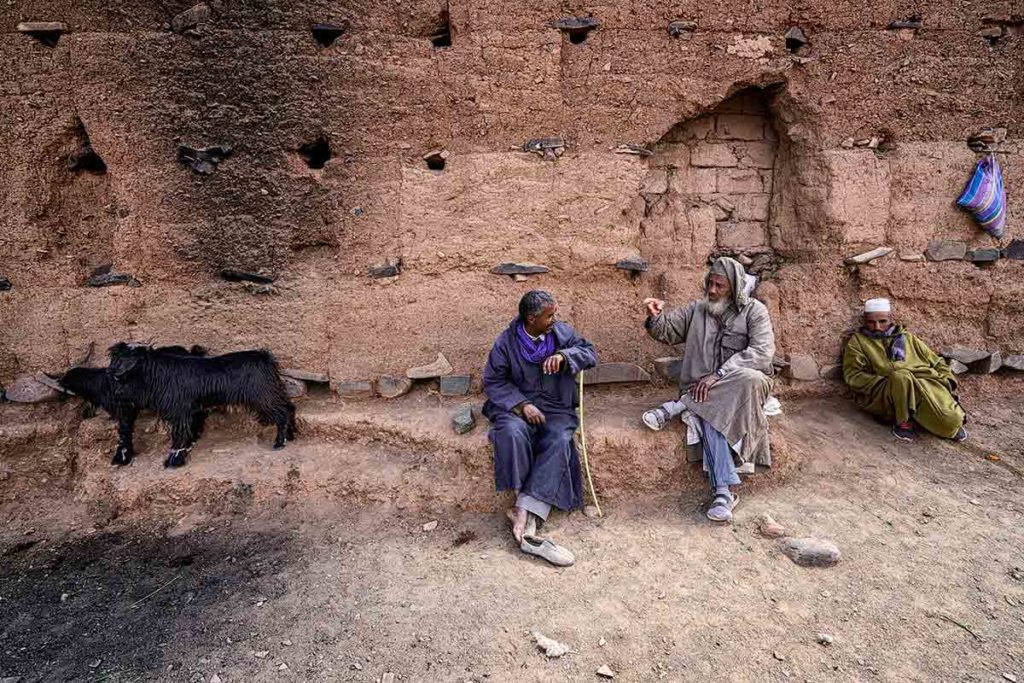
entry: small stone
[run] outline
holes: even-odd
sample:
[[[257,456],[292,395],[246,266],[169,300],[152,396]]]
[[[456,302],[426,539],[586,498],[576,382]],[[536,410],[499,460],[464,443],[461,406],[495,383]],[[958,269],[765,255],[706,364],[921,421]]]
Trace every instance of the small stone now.
[[[599,512],[597,507],[593,505],[586,505],[583,511],[585,516],[589,518],[596,518],[600,516]]]
[[[281,379],[286,391],[287,398],[298,398],[306,395],[307,389],[305,382],[294,378],[282,375]]]
[[[1004,672],[1001,676],[1006,680],[1012,683],[1017,683],[1018,679],[1016,676],[1010,673]]]
[[[804,354],[789,354],[787,357],[788,365],[784,370],[784,375],[792,379],[803,381],[809,381],[818,380],[820,376],[817,364],[811,356]]]
[[[439,352],[435,361],[429,364],[408,369],[405,376],[410,379],[431,379],[441,377],[450,374],[454,369],[442,353]]]
[[[465,434],[471,431],[475,427],[476,419],[470,404],[464,404],[458,408],[452,416],[451,420],[453,429],[458,434]]]
[[[439,379],[439,391],[442,396],[463,396],[469,393],[471,382],[471,375],[466,374],[464,375],[450,375],[444,376]]]
[[[642,156],[653,156],[654,152],[641,145],[630,143],[625,143],[618,146],[613,151],[618,154],[626,154]]]
[[[317,373],[299,369],[285,368],[280,371],[281,375],[304,381],[305,382],[321,383],[325,384],[329,382],[329,376],[325,373]]]
[[[896,20],[891,22],[887,27],[890,30],[917,30],[923,28],[923,18],[919,15],[914,15],[904,20]]]
[[[433,520],[422,525],[423,532],[430,532],[434,530],[438,527],[439,522],[437,520]]]
[[[754,264],[754,259],[746,254],[741,254],[735,258],[739,263],[745,267],[748,267]]]
[[[848,265],[866,264],[872,261],[887,255],[893,251],[893,248],[887,247],[880,247],[845,259],[844,262]]]
[[[615,263],[616,268],[636,273],[639,272],[647,272],[649,268],[649,263],[645,260],[639,257],[629,257],[618,261]]]
[[[949,359],[949,365],[951,370],[955,375],[959,375],[968,372],[968,366],[955,359]]]
[[[107,272],[102,274],[94,274],[87,279],[86,285],[92,287],[104,287],[120,285],[138,286],[138,283],[133,276],[128,274]]]
[[[967,249],[966,242],[960,241],[937,239],[929,242],[926,251],[927,258],[932,261],[962,260],[966,257]]]
[[[1009,355],[1003,359],[1002,367],[1012,370],[1020,371],[1024,371],[1024,355]]]
[[[286,639],[281,641],[281,644],[287,647],[289,647],[293,644],[291,640]]]
[[[634,363],[613,362],[600,364],[592,369],[585,371],[584,378],[584,384],[602,384],[636,382],[650,382],[651,378],[648,372]]]
[[[999,26],[988,26],[978,31],[978,35],[990,40],[997,40],[1003,36],[1003,27]]]
[[[371,398],[374,394],[373,385],[370,380],[355,380],[357,381],[342,382],[337,385],[336,391],[340,396],[348,398]]]
[[[542,650],[547,658],[558,658],[568,653],[570,649],[568,646],[545,636],[541,632],[533,631],[532,635],[539,649]]]
[[[413,385],[413,381],[405,377],[397,377],[389,375],[383,375],[377,378],[377,390],[380,395],[385,398],[396,398],[406,394],[410,391]]]
[[[850,149],[853,148],[855,143],[854,139],[852,137],[844,139],[841,143],[842,148]]]
[[[785,536],[785,528],[771,517],[769,513],[763,513],[758,520],[758,529],[762,536],[769,538],[779,538]]]
[[[250,282],[260,284],[270,284],[275,281],[275,277],[258,273],[249,272],[232,269],[223,269],[218,273],[222,279],[233,282]]]
[[[530,278],[526,275],[520,274],[516,274],[510,277],[516,282],[525,282]]]
[[[794,51],[807,44],[808,40],[805,32],[798,26],[793,26],[787,30],[784,36],[786,43],[787,50]]]
[[[257,658],[262,659],[267,657],[269,653],[269,650],[265,650],[261,651],[256,651],[253,655]]]
[[[667,29],[670,36],[676,38],[683,36],[687,36],[697,29],[697,23],[692,21],[674,21],[669,23]]]
[[[531,275],[547,273],[550,270],[545,266],[536,264],[507,262],[498,265],[491,269],[491,274],[508,275]]]
[[[607,642],[605,638],[601,637],[598,642],[599,647],[603,647],[605,646]]]
[[[817,633],[817,640],[819,644],[827,646],[834,643],[834,638],[832,635],[825,633]]]
[[[211,17],[211,11],[208,5],[201,3],[194,6],[189,9],[174,16],[171,21],[172,30],[177,33],[182,33],[197,26],[201,23],[207,22]]]
[[[922,262],[926,261],[926,257],[921,253],[905,251],[900,251],[899,256],[900,260],[910,262]]]
[[[210,679],[209,683],[222,683],[222,679],[217,674],[213,674]]]
[[[228,145],[221,145],[202,148],[196,148],[182,144],[178,148],[178,161],[192,169],[196,173],[203,175],[209,175],[215,172],[217,165],[229,157],[232,153],[232,147]]]
[[[62,593],[60,597],[60,602],[66,602],[69,598],[71,596],[67,593]]]
[[[1014,260],[1024,260],[1024,239],[1013,239],[1003,251],[1003,257]]]
[[[683,358],[679,357],[662,357],[654,360],[654,366],[656,373],[667,381],[675,383],[680,380]]]
[[[640,189],[641,194],[665,194],[668,190],[668,179],[667,170],[652,170],[644,181]]]
[[[382,675],[381,683],[395,683],[395,674],[389,672]]]
[[[382,266],[372,267],[369,270],[369,276],[373,279],[379,279],[393,277],[397,277],[401,272],[401,268],[400,264],[387,264]]]
[[[68,31],[68,24],[61,22],[33,21],[28,22],[21,22],[16,25],[16,30],[19,32],[32,34],[37,33],[63,33]]]
[[[773,651],[773,656],[776,660],[781,661],[785,661],[785,656],[778,651]]]
[[[356,662],[352,664],[352,669],[362,671],[363,667],[361,663],[357,662]]]
[[[967,256],[968,260],[974,263],[991,263],[996,261],[1001,257],[1001,252],[999,248],[981,248],[970,251]]]
[[[6,388],[6,397],[9,401],[21,403],[38,403],[53,400],[60,396],[60,392],[30,376],[16,378],[13,383]]]
[[[839,562],[841,555],[840,551],[832,542],[812,537],[802,538],[784,538],[780,543],[780,549],[793,561],[800,566],[817,566],[826,567],[834,565]]]
[[[615,674],[611,668],[606,665],[602,665],[596,672],[597,675],[609,679],[614,678]]]

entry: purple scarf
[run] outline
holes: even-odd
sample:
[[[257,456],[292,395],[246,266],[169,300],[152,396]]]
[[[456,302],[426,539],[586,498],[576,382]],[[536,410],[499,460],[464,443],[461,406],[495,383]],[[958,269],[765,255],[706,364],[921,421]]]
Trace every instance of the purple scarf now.
[[[521,322],[516,324],[516,336],[521,354],[528,361],[535,364],[540,364],[547,358],[553,354],[555,350],[555,341],[553,333],[550,332],[545,335],[543,340],[534,341],[525,330],[525,326]]]
[[[863,328],[862,333],[873,339],[887,339],[894,338],[889,351],[889,361],[906,361],[906,339],[900,327],[893,325],[883,332],[876,332]]]

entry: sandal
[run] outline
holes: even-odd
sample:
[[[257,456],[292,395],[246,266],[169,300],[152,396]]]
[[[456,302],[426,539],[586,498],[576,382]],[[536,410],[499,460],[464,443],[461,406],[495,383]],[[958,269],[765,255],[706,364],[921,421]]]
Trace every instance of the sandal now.
[[[649,428],[654,431],[659,431],[663,429],[667,423],[668,419],[668,412],[663,408],[659,407],[645,411],[642,417],[643,423]]]
[[[716,494],[706,514],[709,520],[716,522],[730,522],[733,518],[732,511],[738,503],[739,498],[738,494],[731,493],[729,494]]]

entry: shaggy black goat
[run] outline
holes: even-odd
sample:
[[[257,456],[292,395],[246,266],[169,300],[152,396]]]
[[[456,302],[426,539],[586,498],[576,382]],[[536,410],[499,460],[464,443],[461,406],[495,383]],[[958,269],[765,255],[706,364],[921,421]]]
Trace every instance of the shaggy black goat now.
[[[110,348],[110,368],[118,399],[127,401],[139,408],[153,410],[171,426],[172,446],[165,463],[166,467],[184,466],[187,453],[198,437],[195,431],[194,415],[216,406],[243,405],[254,411],[262,424],[274,424],[277,428],[274,449],[283,448],[287,440],[295,439],[295,408],[289,399],[279,374],[277,361],[268,350],[243,351],[210,357],[193,357],[163,353],[155,349],[119,343]]]
[[[117,387],[109,368],[89,368],[76,365],[59,377],[54,377],[65,390],[82,398],[90,404],[107,412],[110,417],[118,422],[118,444],[111,462],[117,465],[128,465],[134,457],[133,434],[134,426],[139,410],[133,403],[117,394]],[[206,350],[199,346],[192,346],[190,350],[180,346],[167,346],[153,349],[154,353],[182,356],[192,356],[201,357],[206,355]],[[200,410],[193,414],[193,433],[198,440],[205,424],[206,412]]]

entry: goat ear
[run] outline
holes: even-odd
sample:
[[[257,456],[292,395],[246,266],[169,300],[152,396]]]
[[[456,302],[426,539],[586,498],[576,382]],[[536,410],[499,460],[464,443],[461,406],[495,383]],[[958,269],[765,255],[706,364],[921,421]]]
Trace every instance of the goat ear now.
[[[119,359],[115,366],[110,366],[116,379],[122,379],[135,368],[138,363],[138,358],[127,358]]]

